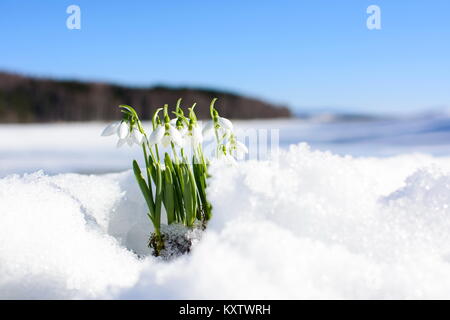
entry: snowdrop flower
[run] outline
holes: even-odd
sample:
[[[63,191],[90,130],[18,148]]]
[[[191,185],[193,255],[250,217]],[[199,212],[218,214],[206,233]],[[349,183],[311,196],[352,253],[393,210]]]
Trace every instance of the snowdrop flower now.
[[[148,141],[150,145],[154,145],[160,143],[164,135],[165,131],[164,127],[160,125],[151,133],[149,138]]]
[[[225,118],[218,116],[215,119],[208,121],[202,131],[203,136],[208,139],[212,137],[213,130],[216,130],[219,137],[220,138],[225,138],[232,133],[233,129],[233,125],[231,121]]]
[[[186,144],[191,146],[194,148],[203,143],[203,136],[201,127],[197,125],[190,130],[186,130],[184,137]]]
[[[191,146],[192,148],[196,148],[197,147],[203,143],[203,136],[202,129],[198,122],[197,123],[197,118],[194,111],[196,105],[194,102],[194,105],[190,108],[189,109],[189,118],[187,118],[183,117],[185,122],[186,122],[187,126],[183,133],[185,144]]]
[[[138,127],[133,127],[132,129],[128,123],[124,121],[119,127],[118,131],[119,139],[118,144],[117,142],[117,147],[120,147],[126,143],[131,147],[134,144],[141,146],[144,141],[144,136],[140,131]]]
[[[166,147],[173,143],[181,147],[183,145],[183,141],[181,133],[173,126],[169,125],[166,129],[166,131],[162,140],[162,143],[164,147]]]
[[[218,118],[217,120],[221,128],[225,129],[226,130],[233,131],[233,125],[231,121],[225,118],[219,116],[216,118]]]
[[[244,144],[240,142],[235,140],[233,144],[230,145],[230,152],[234,152],[237,158],[238,157],[242,157],[243,155],[248,153],[248,149]]]
[[[119,148],[126,144],[128,144],[131,148],[132,144],[132,141],[128,139],[119,139],[116,145],[117,148]]]
[[[230,135],[229,141],[226,145],[227,149],[230,153],[234,153],[237,157],[240,157],[247,153],[248,153],[248,149],[244,144],[237,140],[235,135],[233,134]]]
[[[169,123],[171,125],[175,127],[177,127],[177,125],[178,121],[179,123],[178,118],[173,118],[175,119],[171,119]]]
[[[203,128],[202,132],[203,136],[204,136],[209,138],[211,135],[212,131],[214,128],[214,122],[212,121],[208,121],[204,128]]]
[[[221,149],[221,152],[219,152],[218,157],[219,161],[222,161],[227,164],[232,166],[236,166],[237,164],[237,162],[235,158],[228,153],[226,152],[226,148],[224,144]]]
[[[149,145],[155,145],[161,143],[165,147],[169,147],[172,143],[180,147],[184,146],[183,145],[183,139],[181,134],[175,126],[179,122],[175,119],[170,120],[168,113],[168,105],[164,105],[164,108],[157,110],[153,118],[154,130],[150,136],[149,141]],[[164,110],[164,123],[161,124],[157,115],[160,110]]]
[[[144,135],[140,132],[139,128],[135,126],[132,129],[128,122],[123,120],[124,121],[118,121],[111,124],[106,127],[103,131],[101,135],[104,136],[110,136],[116,133],[119,138],[117,145],[117,148],[127,144],[131,147],[134,143],[141,146],[144,140]]]
[[[179,146],[183,146],[183,139],[181,133],[173,126],[168,123],[158,126],[152,133],[149,138],[149,145],[153,145],[161,143],[164,147],[168,147],[172,143],[173,143]]]
[[[138,145],[142,145],[142,144],[144,141],[144,136],[136,126],[135,128],[133,128],[131,132],[131,136],[134,142]]]
[[[211,133],[214,131],[216,139],[218,144],[222,141],[227,138],[232,134],[233,130],[233,125],[231,121],[223,117],[219,116],[218,112],[214,106],[218,98],[214,98],[211,102],[210,107],[211,121],[209,121],[203,129],[203,136],[207,139],[211,138]]]
[[[243,157],[247,152],[248,154],[248,148],[242,143],[238,141],[237,140],[234,134],[231,134],[231,135],[228,142],[224,145],[223,146],[221,151],[218,155],[218,159],[219,158],[223,157],[223,155],[227,155],[228,159],[227,158],[227,162],[232,162],[235,164],[237,163],[235,158],[239,158]],[[232,161],[230,157],[234,159]]]

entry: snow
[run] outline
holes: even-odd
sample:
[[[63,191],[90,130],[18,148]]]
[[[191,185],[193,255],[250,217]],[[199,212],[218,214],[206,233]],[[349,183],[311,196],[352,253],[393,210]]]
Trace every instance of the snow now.
[[[120,247],[115,239],[107,233],[109,223],[113,221],[107,212],[114,209],[114,204],[121,199],[121,191],[116,181],[107,178],[87,177],[72,175],[49,177],[39,173],[22,176],[10,176],[0,180],[0,298],[74,298],[104,296],[111,294],[107,287],[125,287],[138,280],[139,265],[132,253]]]
[[[195,244],[191,253],[168,262],[152,257],[146,245],[152,229],[146,215],[145,205],[131,172],[92,175],[68,174],[48,175],[42,172],[22,175],[8,175],[0,180],[0,298],[26,298],[207,299],[259,299],[274,298],[363,299],[450,298],[450,158],[414,153],[401,154],[389,157],[353,157],[315,150],[303,143],[286,147],[275,160],[242,162],[236,168],[214,162],[208,192],[213,208],[214,217],[200,241]],[[106,158],[94,140],[86,141],[88,151]],[[30,135],[29,141],[17,143],[16,152],[26,144],[32,147],[37,138]]]

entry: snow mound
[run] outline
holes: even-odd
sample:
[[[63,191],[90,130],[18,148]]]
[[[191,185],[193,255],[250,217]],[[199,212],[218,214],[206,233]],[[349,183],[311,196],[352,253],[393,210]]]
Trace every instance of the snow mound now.
[[[110,287],[125,287],[137,281],[140,265],[134,255],[120,246],[118,241],[106,231],[113,233],[117,231],[107,225],[114,221],[111,216],[123,194],[116,180],[93,176],[65,175],[49,177],[39,172],[21,177],[13,176],[0,180],[0,298],[85,298],[111,295]]]
[[[191,298],[247,299],[284,298],[380,299],[397,298],[450,298],[450,159],[418,155],[404,155],[391,158],[355,158],[338,156],[325,152],[311,151],[307,145],[300,144],[280,153],[278,160],[259,162],[250,161],[231,168],[215,162],[212,167],[209,194],[213,207],[214,218],[191,253],[167,262],[152,257],[146,245],[152,229],[146,216],[146,209],[131,172],[98,176],[69,174],[47,176],[41,172],[22,176],[13,175],[0,180],[0,298]]]

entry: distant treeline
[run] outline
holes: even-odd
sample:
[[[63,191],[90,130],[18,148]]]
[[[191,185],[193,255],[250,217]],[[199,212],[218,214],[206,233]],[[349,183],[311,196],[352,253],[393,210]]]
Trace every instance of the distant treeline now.
[[[183,106],[191,106],[193,102],[197,102],[196,113],[201,118],[209,118],[209,103],[213,97],[219,98],[217,106],[223,117],[242,119],[261,118],[290,117],[291,113],[286,107],[276,106],[262,101],[225,92],[204,89],[184,88],[172,88],[159,86],[148,88],[131,88],[103,83],[53,80],[27,77],[9,73],[0,72],[0,122],[41,122],[110,120],[117,119],[120,115],[117,106],[121,104],[127,104],[133,106],[144,119],[150,119],[155,109],[166,104],[174,106],[178,98],[183,98]]]

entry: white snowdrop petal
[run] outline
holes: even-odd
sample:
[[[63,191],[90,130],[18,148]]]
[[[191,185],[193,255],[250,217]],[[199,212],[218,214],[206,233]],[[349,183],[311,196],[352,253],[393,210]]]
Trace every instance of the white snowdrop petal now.
[[[212,134],[214,126],[214,122],[212,121],[208,121],[204,128],[203,127],[202,133],[203,137],[205,140],[209,140],[213,136]]]
[[[108,125],[103,131],[101,135],[102,136],[110,136],[116,133],[119,125],[120,125],[120,121],[116,121]]]
[[[138,130],[140,129],[134,128],[132,132],[132,136],[133,140],[136,144],[141,145],[143,143],[144,135]]]
[[[226,139],[230,137],[232,133],[232,131],[228,129],[221,127],[220,127],[218,131],[219,137],[222,139]]]
[[[186,136],[183,136],[183,141],[184,139],[183,145],[185,146],[189,146],[191,138],[192,137],[188,135],[184,135]]]
[[[164,135],[161,141],[161,144],[164,145],[162,146],[166,148],[170,146],[171,139],[169,135]]]
[[[237,161],[236,160],[233,156],[229,155],[226,155],[225,158],[226,158],[226,162],[229,163],[229,164],[234,166],[237,165]]]
[[[129,132],[129,126],[127,122],[123,121],[120,125],[118,129],[118,135],[120,139],[124,139],[128,136]]]
[[[225,129],[232,131],[233,129],[233,125],[231,121],[225,118],[219,116],[218,121],[221,127],[223,127]]]
[[[183,142],[182,136],[178,130],[172,126],[169,126],[169,133],[172,141],[179,146],[182,146]]]
[[[118,148],[122,147],[127,141],[126,139],[119,139],[116,146]]]
[[[212,130],[214,126],[214,122],[212,121],[208,121],[206,125],[204,126],[203,131],[202,129],[203,134],[207,133],[207,132]]]
[[[186,136],[189,132],[187,128],[185,127],[181,128],[180,130],[178,130],[181,134],[182,136]]]
[[[193,130],[192,134],[193,138],[195,144],[202,144],[203,142],[203,136],[202,131],[199,127],[195,127]]]
[[[134,139],[130,136],[129,135],[126,139],[126,141],[129,147],[130,145],[130,147],[133,146],[134,142]]]
[[[152,132],[149,138],[149,144],[152,145],[160,143],[164,136],[165,130],[164,126],[159,126]]]
[[[194,146],[194,142],[193,141],[192,136],[186,135],[183,139],[183,146],[181,147],[188,149],[193,147]]]

